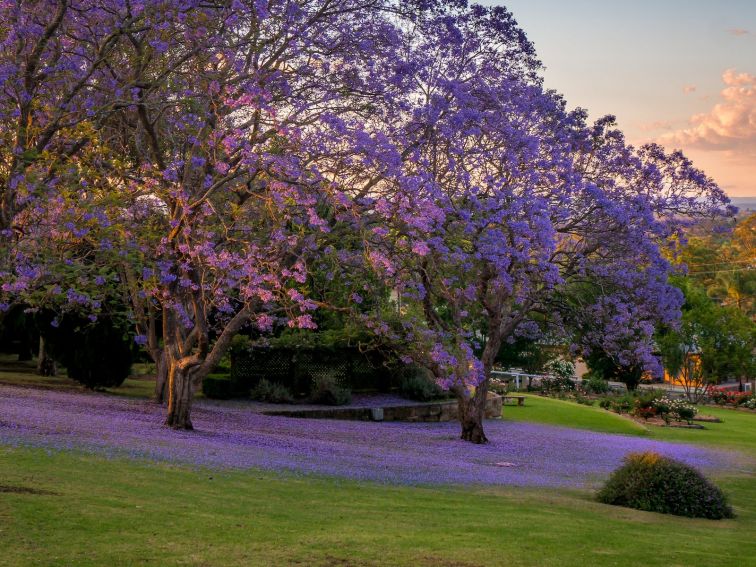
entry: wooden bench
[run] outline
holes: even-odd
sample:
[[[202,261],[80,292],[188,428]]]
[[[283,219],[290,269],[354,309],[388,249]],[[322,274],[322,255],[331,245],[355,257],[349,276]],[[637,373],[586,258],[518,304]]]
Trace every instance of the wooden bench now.
[[[512,395],[508,396],[503,396],[503,403],[512,402],[508,405],[513,405],[516,400],[516,405],[520,406],[524,406],[526,396],[516,395]]]

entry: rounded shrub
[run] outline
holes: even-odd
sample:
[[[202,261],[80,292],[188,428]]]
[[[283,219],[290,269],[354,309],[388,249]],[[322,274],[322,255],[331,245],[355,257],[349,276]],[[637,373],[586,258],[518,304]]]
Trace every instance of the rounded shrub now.
[[[234,383],[225,375],[209,375],[203,379],[202,386],[202,391],[205,397],[212,399],[229,399],[234,397]]]
[[[582,385],[586,392],[596,394],[606,394],[609,390],[609,382],[600,377],[594,375],[590,375],[582,380]]]
[[[285,386],[277,382],[271,382],[266,379],[261,379],[255,387],[251,390],[250,395],[251,399],[264,402],[275,403],[293,403],[294,398],[289,389]]]
[[[345,405],[351,403],[351,390],[343,386],[335,376],[326,374],[313,379],[311,395],[311,400],[313,403],[336,406]]]
[[[49,325],[44,332],[49,352],[53,358],[65,366],[69,377],[90,389],[119,387],[130,374],[134,351],[134,341],[124,323],[102,317],[92,324],[88,319],[70,314],[61,318],[57,328]]]
[[[444,396],[443,390],[439,387],[430,371],[424,367],[410,365],[402,368],[399,372],[399,394],[403,397],[412,400],[424,402],[440,398]]]
[[[652,452],[630,454],[625,460],[624,464],[612,474],[603,488],[599,491],[597,498],[600,502],[647,511],[690,517],[698,517],[712,519],[733,518],[733,512],[721,490],[704,477],[700,472],[688,465]]]

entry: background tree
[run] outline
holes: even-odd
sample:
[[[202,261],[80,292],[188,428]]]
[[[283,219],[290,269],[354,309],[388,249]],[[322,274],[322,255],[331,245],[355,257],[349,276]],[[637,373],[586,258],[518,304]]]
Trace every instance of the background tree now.
[[[679,277],[674,280],[686,296],[681,319],[678,326],[662,328],[657,339],[665,366],[670,375],[681,382],[690,401],[694,403],[700,402],[710,385],[729,379],[741,379],[756,375],[756,359],[752,348],[756,341],[756,324],[735,307],[722,307],[711,299],[703,288],[691,279]]]
[[[682,247],[679,258],[687,267],[690,278],[699,283],[714,300],[723,305],[736,307],[752,319],[756,316],[756,260],[756,213],[736,219],[735,226],[705,225],[692,232]]]

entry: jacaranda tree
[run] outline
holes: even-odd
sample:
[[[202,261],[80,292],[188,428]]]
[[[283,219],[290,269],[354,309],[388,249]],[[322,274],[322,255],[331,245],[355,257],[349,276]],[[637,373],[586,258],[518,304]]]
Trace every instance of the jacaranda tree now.
[[[158,397],[168,395],[167,425],[189,429],[192,393],[221,358],[234,335],[250,324],[265,332],[279,325],[312,329],[314,309],[329,307],[307,296],[313,276],[339,279],[340,307],[360,302],[365,292],[397,299],[393,326],[363,309],[360,314],[373,329],[398,343],[406,359],[425,363],[458,398],[464,440],[485,442],[482,419],[491,365],[505,340],[570,334],[572,327],[589,328],[573,346],[585,352],[598,344],[607,352],[651,366],[650,339],[653,323],[677,317],[681,295],[665,283],[669,267],[659,250],[675,233],[681,218],[715,213],[725,200],[720,190],[680,154],[666,155],[659,147],[630,148],[608,119],[589,126],[583,111],[567,112],[563,99],[541,86],[534,50],[508,11],[452,1],[330,0],[37,1],[0,3],[0,69],[3,148],[1,170],[4,266],[0,269],[3,303],[81,312],[96,319],[103,304],[125,303],[141,341],[158,365]]]
[[[351,115],[367,120],[389,90],[382,87],[407,80],[393,57],[401,34],[395,22],[424,7],[424,2],[406,6],[374,0],[326,0],[307,2],[162,2],[101,4],[119,20],[117,42],[90,83],[98,105],[85,98],[80,126],[94,142],[88,154],[69,154],[59,175],[35,184],[36,209],[13,216],[30,230],[9,240],[15,260],[4,274],[4,290],[32,305],[42,300],[96,313],[106,290],[127,295],[139,334],[168,382],[168,426],[191,428],[190,409],[193,390],[220,359],[234,334],[248,324],[267,330],[279,323],[305,328],[314,327],[310,312],[318,306],[303,294],[308,257],[317,254],[318,236],[329,231],[327,217],[346,207],[348,199],[328,170],[336,157],[360,154],[370,135],[345,136],[330,128],[318,128],[324,116]],[[61,26],[76,29],[78,41],[86,41],[89,25],[78,21],[79,10],[63,11]],[[51,17],[48,2],[33,7],[43,29]]]
[[[584,111],[567,112],[560,97],[543,89],[534,72],[538,68],[530,46],[506,10],[475,7],[449,15],[427,17],[407,41],[417,85],[412,97],[396,113],[405,120],[386,128],[399,170],[376,181],[370,194],[364,196],[363,221],[372,222],[366,236],[368,261],[401,299],[402,323],[394,327],[374,320],[374,328],[406,345],[407,355],[431,368],[444,386],[458,395],[463,439],[479,443],[486,440],[482,425],[489,375],[494,360],[505,341],[542,336],[576,338],[574,348],[587,354],[596,345],[622,360],[637,362],[649,370],[659,370],[651,349],[654,324],[679,318],[680,293],[666,282],[670,268],[661,251],[676,235],[685,218],[721,213],[726,198],[719,188],[679,153],[668,155],[655,145],[637,149],[627,146],[610,117],[588,126]],[[591,331],[575,335],[588,324]]]

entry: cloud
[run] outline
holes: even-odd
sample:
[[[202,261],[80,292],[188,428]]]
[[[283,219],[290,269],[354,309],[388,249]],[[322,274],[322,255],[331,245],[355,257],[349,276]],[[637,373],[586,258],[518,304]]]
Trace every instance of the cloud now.
[[[695,86],[697,85],[686,85],[683,87],[683,91],[685,94],[689,94],[695,92],[697,87]]]
[[[661,143],[678,147],[731,152],[731,157],[751,159],[756,156],[756,75],[748,73],[739,73],[732,69],[727,69],[722,76],[725,87],[720,93],[719,100],[709,111],[692,116],[689,120],[689,126],[663,135],[658,139]]]
[[[727,30],[728,33],[735,36],[740,36],[749,35],[750,31],[746,29],[740,28],[731,28]]]

